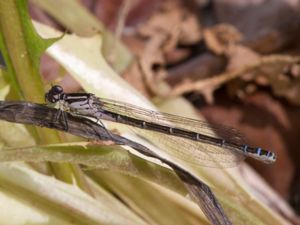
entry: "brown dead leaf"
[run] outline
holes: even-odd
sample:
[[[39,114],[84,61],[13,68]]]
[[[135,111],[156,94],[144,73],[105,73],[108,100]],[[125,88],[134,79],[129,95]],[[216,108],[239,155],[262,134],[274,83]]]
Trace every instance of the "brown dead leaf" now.
[[[214,13],[217,19],[221,23],[227,23],[236,27],[244,36],[243,42],[248,46],[261,53],[271,53],[282,48],[293,44],[297,45],[299,37],[300,12],[299,1],[295,0],[278,0],[274,1],[260,0],[259,1],[255,0],[248,1],[244,0],[219,0],[214,2]]]
[[[185,58],[189,52],[183,51],[177,48],[178,45],[189,45],[194,44],[200,41],[201,37],[201,29],[197,19],[196,15],[192,13],[181,3],[170,1],[165,1],[153,16],[145,23],[141,25],[139,29],[139,33],[142,37],[146,37],[149,39],[153,38],[156,36],[162,36],[165,38],[161,45],[160,49],[165,58],[171,60],[171,63],[174,63],[181,60]],[[166,60],[165,63],[169,64],[170,61]]]
[[[196,16],[190,12],[181,4],[177,2],[177,3],[167,1],[163,4],[162,4],[160,9],[145,23],[141,27],[140,25],[139,31],[142,36],[148,37],[157,35],[157,33],[163,33],[172,34],[179,37],[177,43],[184,44],[191,44],[195,43],[199,41],[201,37],[201,33],[199,25]]]
[[[290,68],[289,67],[287,72],[290,72],[290,75],[295,78],[300,78],[300,65],[298,64],[294,64],[296,65],[292,65]]]
[[[226,54],[228,58],[227,72],[228,71],[232,71],[244,66],[257,63],[260,59],[260,55],[248,48],[241,45],[236,45],[234,46],[233,46],[229,49],[227,49]]]
[[[181,61],[184,59],[188,58],[191,54],[191,50],[186,48],[179,49],[177,48],[175,49],[173,49],[164,53],[165,61],[169,64],[173,65]]]
[[[300,80],[297,76],[299,67],[298,67],[293,63],[297,63],[297,56],[293,59],[292,55],[288,60],[288,57],[282,56],[282,58],[273,58],[268,64],[262,65],[240,77],[241,80],[233,82],[232,82],[227,86],[230,94],[238,93],[238,97],[243,97],[249,94],[254,92],[257,88],[254,87],[253,83],[246,84],[245,88],[245,82],[240,81],[252,82],[252,81],[261,86],[270,86],[276,96],[284,97],[294,104],[300,104]],[[261,57],[253,51],[245,47],[240,46],[236,47],[229,62],[228,69],[229,71],[250,64],[259,62]],[[294,75],[290,74],[290,76],[283,74],[286,67],[290,67],[290,72],[294,67],[293,71]],[[252,87],[247,87],[250,85]]]
[[[139,66],[137,61],[135,61],[122,75],[123,78],[135,88],[141,92],[144,96],[149,97],[149,92],[146,86],[145,85],[144,77],[142,73],[141,72],[140,66]]]
[[[182,22],[181,20],[180,33],[179,40],[179,44],[186,45],[190,45],[199,42],[202,37],[202,32],[201,27],[196,16],[195,15],[190,13],[191,12],[183,12],[181,16]]]
[[[300,57],[295,57],[283,55],[271,55],[267,56],[261,57],[257,60],[236,68],[233,70],[214,76],[211,78],[203,79],[196,82],[185,84],[186,83],[179,85],[175,86],[173,90],[169,94],[169,96],[175,96],[192,91],[196,91],[202,93],[206,96],[209,103],[212,103],[212,92],[222,85],[237,78],[249,73],[255,73],[253,76],[254,81],[258,73],[262,74],[274,76],[274,70],[282,70],[285,66],[300,62]]]
[[[236,29],[232,26],[225,24],[219,24],[212,27],[204,29],[203,34],[204,39],[207,46],[214,53],[219,55],[226,54],[227,52],[231,47],[233,45],[241,41],[242,37],[241,33]]]
[[[285,97],[289,102],[293,104],[300,105],[300,79],[298,78],[289,77],[283,74],[268,74],[267,76],[271,87],[273,91],[276,96]]]
[[[175,30],[179,25],[179,17],[180,13],[173,4],[170,4],[166,3],[168,4],[163,4],[160,9],[143,24],[140,26],[138,31],[141,36],[147,37],[151,37],[155,36],[159,33],[172,33],[172,30]]]
[[[177,47],[180,42],[187,43],[192,43],[195,41],[199,41],[200,37],[200,29],[195,15],[188,11],[188,9],[178,2],[166,1],[161,4],[160,8],[150,17],[148,21],[140,25],[138,32],[139,36],[143,41],[143,48],[138,48],[137,66],[132,67],[134,73],[140,72],[143,76],[146,85],[151,94],[162,96],[166,94],[161,92],[157,85],[157,81],[166,74],[165,66],[170,63],[165,60],[172,59],[174,64],[174,59],[179,61],[187,56],[190,52],[186,51],[178,50]]]

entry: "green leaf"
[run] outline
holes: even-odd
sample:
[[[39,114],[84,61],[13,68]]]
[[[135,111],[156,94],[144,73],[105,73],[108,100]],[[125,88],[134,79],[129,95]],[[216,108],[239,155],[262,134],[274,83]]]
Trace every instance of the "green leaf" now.
[[[12,0],[8,1],[0,1],[0,49],[3,55],[7,68],[4,72],[4,78],[11,84],[15,98],[30,100],[36,102],[42,102],[44,90],[39,72],[39,63],[41,54],[53,43],[58,40],[58,38],[50,39],[42,39],[36,32],[33,26],[30,18],[28,14],[27,4],[27,0],[19,0],[15,1]]]

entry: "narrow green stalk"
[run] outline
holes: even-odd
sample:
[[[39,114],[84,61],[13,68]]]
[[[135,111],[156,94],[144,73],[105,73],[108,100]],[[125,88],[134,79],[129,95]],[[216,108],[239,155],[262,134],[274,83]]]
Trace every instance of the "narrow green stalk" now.
[[[44,89],[41,77],[39,73],[39,67],[40,57],[47,47],[48,47],[58,39],[42,39],[35,31],[28,13],[27,4],[27,0],[9,0],[5,1],[0,1],[0,49],[5,59],[7,65],[7,69],[4,73],[5,78],[11,85],[13,94],[10,96],[14,96],[20,99],[25,99],[29,101],[42,103],[44,100]],[[56,177],[66,182],[71,183],[83,184],[83,181],[76,181],[75,178],[79,178],[80,172],[78,168],[66,163],[58,164],[53,162],[50,166]],[[48,144],[60,142],[60,138],[57,132],[49,129],[41,128],[36,128],[35,133],[32,128],[28,128],[34,133],[39,135],[35,136],[37,143]]]

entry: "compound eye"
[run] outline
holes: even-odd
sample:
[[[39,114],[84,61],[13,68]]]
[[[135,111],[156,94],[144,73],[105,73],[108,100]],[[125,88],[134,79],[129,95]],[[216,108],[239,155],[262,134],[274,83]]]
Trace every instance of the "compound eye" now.
[[[56,85],[52,87],[49,92],[45,94],[45,97],[46,101],[50,102],[51,103],[55,103],[60,100],[60,95],[63,94],[63,88],[60,86]]]
[[[52,87],[50,91],[53,95],[55,95],[63,93],[63,88],[61,86],[57,85],[56,85]]]
[[[45,96],[45,100],[51,103],[56,103],[58,101],[55,95],[53,95],[50,93],[46,93]]]

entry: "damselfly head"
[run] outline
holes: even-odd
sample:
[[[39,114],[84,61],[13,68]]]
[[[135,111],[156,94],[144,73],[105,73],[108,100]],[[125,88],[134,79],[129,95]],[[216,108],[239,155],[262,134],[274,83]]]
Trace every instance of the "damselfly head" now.
[[[63,88],[61,86],[57,85],[53,86],[45,95],[45,100],[51,103],[55,103],[60,100],[61,93],[62,95],[63,93]]]

